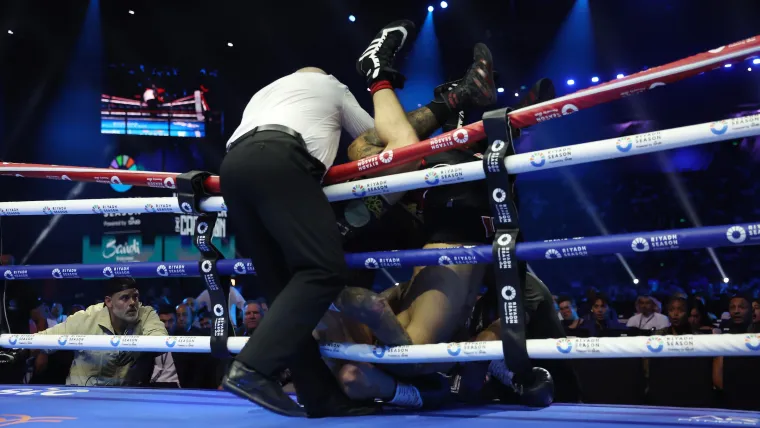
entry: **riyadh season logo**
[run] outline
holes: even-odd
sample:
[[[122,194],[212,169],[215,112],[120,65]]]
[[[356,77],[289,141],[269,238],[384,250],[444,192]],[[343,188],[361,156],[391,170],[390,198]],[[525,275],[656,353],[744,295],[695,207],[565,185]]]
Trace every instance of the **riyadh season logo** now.
[[[212,262],[209,260],[204,260],[201,264],[201,268],[204,273],[207,273],[211,272],[212,268]]]
[[[183,202],[181,205],[181,209],[185,212],[191,213],[192,211],[192,206],[187,202]]]
[[[632,241],[631,248],[636,252],[645,252],[649,250],[649,244],[646,240],[646,239],[640,237],[638,238],[637,238]]]
[[[621,138],[617,140],[616,145],[617,150],[621,152],[625,153],[631,150],[633,145],[632,139],[629,137],[624,137],[626,138]]]
[[[218,317],[221,317],[224,313],[224,309],[222,305],[220,304],[216,304],[213,309],[214,314]]]
[[[439,178],[437,172],[433,170],[429,170],[425,175],[424,178],[425,182],[430,185],[435,185],[439,183]]]
[[[466,129],[459,129],[452,134],[452,138],[456,143],[461,144],[467,143],[469,139],[468,133]]]
[[[447,353],[451,356],[455,357],[459,355],[461,352],[461,348],[459,344],[460,343],[449,343],[447,346]]]
[[[541,167],[545,165],[546,161],[545,156],[543,152],[532,153],[529,159],[531,165],[535,167]]]
[[[205,222],[200,222],[197,227],[197,232],[200,234],[204,234],[207,232],[208,228],[208,224]]]
[[[724,120],[722,121],[716,122],[712,122],[710,125],[710,129],[713,134],[718,135],[722,135],[726,133],[728,129],[728,121]]]
[[[120,336],[113,336],[110,340],[110,344],[114,347],[118,347],[121,341],[121,340]]]
[[[13,274],[11,270],[6,270],[4,273],[4,278],[10,280],[11,280],[15,279]]]
[[[385,346],[374,346],[373,349],[372,354],[377,358],[383,358],[387,349]]]
[[[658,336],[652,336],[647,339],[646,346],[649,351],[653,353],[657,353],[661,352],[664,348],[664,342],[662,338]]]
[[[497,243],[500,245],[505,246],[509,245],[511,243],[512,239],[511,235],[507,234],[503,234],[497,239]]]
[[[166,266],[164,265],[159,265],[157,268],[157,274],[160,276],[164,277],[168,276],[168,271]]]
[[[745,336],[745,345],[749,350],[754,351],[760,351],[760,334],[750,334]]]
[[[175,337],[170,336],[169,338],[168,336],[165,342],[165,343],[168,348],[170,348],[174,347],[177,342],[177,338]]]
[[[64,336],[59,336],[57,342],[60,346],[65,346],[68,341],[68,336]]]
[[[112,278],[115,276],[111,267],[105,267],[103,270],[103,275],[108,278]]]
[[[561,111],[563,116],[571,114],[576,112],[579,111],[578,107],[572,104],[567,104],[562,107]]]
[[[572,343],[569,339],[565,338],[560,338],[556,343],[556,348],[559,352],[563,354],[567,354],[571,352],[573,347]]]
[[[356,197],[360,198],[365,196],[367,192],[365,187],[361,184],[358,184],[353,186],[352,190],[352,194]]]
[[[369,258],[367,259],[366,259],[364,264],[367,269],[378,269],[379,267],[378,261],[373,258]]]
[[[382,152],[379,156],[379,160],[383,163],[387,164],[393,161],[393,150],[387,150],[389,151]]]
[[[745,241],[747,236],[746,231],[743,227],[739,226],[732,226],[727,230],[726,235],[727,239],[731,242],[737,244],[741,243]]]
[[[507,195],[505,191],[501,188],[497,188],[493,190],[492,195],[493,198],[495,202],[500,203],[506,200]]]
[[[502,288],[501,292],[502,298],[508,301],[511,301],[515,299],[517,293],[515,288],[511,286],[507,285]]]
[[[238,274],[242,274],[246,273],[246,271],[245,264],[242,262],[236,262],[233,268],[234,272]]]
[[[444,255],[438,258],[438,264],[444,266],[453,264],[452,260],[447,256]]]
[[[562,258],[562,255],[555,249],[550,249],[546,251],[545,256],[546,259],[558,259]]]

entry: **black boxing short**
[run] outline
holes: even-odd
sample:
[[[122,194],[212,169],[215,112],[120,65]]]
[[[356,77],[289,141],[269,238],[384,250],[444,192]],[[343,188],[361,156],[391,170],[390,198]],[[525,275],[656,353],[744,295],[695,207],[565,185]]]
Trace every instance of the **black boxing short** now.
[[[536,321],[540,324],[557,320],[556,313],[539,313],[539,307],[551,303],[553,308],[553,303],[550,292],[544,283],[536,276],[527,271],[526,275],[524,295],[524,305],[527,318],[527,324]],[[484,295],[477,301],[473,308],[472,313],[465,326],[469,338],[473,338],[487,328],[495,321],[499,320],[498,306],[495,287],[492,282],[493,276],[487,274],[484,282],[488,284],[488,289]],[[528,326],[528,336],[530,336],[531,326]]]
[[[424,192],[423,215],[427,243],[474,243],[491,244],[493,240],[494,230],[491,218],[491,210],[489,205],[487,183],[483,180],[446,185],[429,188]],[[436,154],[425,158],[426,166],[432,167],[450,166],[468,162],[479,161],[480,157],[473,150],[452,150]]]

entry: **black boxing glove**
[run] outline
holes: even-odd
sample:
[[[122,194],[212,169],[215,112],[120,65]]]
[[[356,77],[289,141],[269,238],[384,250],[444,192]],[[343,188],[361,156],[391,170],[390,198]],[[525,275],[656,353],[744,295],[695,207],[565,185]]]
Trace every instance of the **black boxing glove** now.
[[[515,378],[514,386],[515,390],[519,397],[519,403],[526,406],[535,407],[547,407],[553,403],[554,397],[554,383],[551,374],[545,369],[538,367],[534,367],[529,374],[525,376],[519,381]]]

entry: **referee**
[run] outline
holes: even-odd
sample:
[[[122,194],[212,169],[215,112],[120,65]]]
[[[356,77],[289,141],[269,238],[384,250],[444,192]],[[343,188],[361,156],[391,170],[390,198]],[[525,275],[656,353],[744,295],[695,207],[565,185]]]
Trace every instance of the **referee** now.
[[[250,243],[250,255],[265,297],[272,305],[268,314],[232,364],[224,382],[225,388],[273,411],[290,416],[305,416],[304,411],[284,393],[276,380],[284,368],[290,368],[302,403],[306,408],[332,406],[323,400],[340,395],[334,377],[322,360],[311,332],[345,285],[344,274],[347,269],[334,213],[322,189],[321,179],[336,158],[342,127],[355,138],[375,125],[372,117],[362,109],[350,91],[334,77],[312,67],[299,70],[268,85],[254,95],[244,111],[241,124],[230,138],[220,172],[221,188],[230,218],[241,236]],[[335,383],[334,396],[327,395]],[[314,387],[316,395],[307,394]]]
[[[321,181],[327,169],[332,166],[338,150],[341,128],[345,128],[354,139],[375,126],[380,138],[392,147],[414,143],[417,138],[392,88],[403,86],[403,77],[391,67],[395,55],[415,30],[410,21],[398,21],[381,30],[357,63],[357,71],[366,78],[373,97],[375,121],[359,105],[352,93],[333,76],[313,67],[301,69],[266,86],[254,95],[244,111],[241,124],[230,138],[220,173],[221,189],[231,218],[240,235],[250,242],[250,254],[265,296],[272,305],[267,315],[231,365],[222,383],[225,389],[258,404],[271,411],[289,416],[352,416],[372,413],[376,408],[351,402],[339,387],[335,378],[322,359],[312,331],[345,286],[346,264],[334,213],[322,189]],[[286,367],[290,370],[302,409],[284,393],[277,379]]]

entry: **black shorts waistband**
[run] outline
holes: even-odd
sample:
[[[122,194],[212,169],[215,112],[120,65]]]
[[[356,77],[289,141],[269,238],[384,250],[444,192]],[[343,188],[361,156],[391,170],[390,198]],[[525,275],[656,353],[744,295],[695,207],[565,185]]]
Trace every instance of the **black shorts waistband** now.
[[[257,126],[234,141],[227,147],[227,154],[240,143],[249,137],[253,136],[259,132],[272,131],[283,133],[293,137],[302,147],[307,148],[304,140],[300,133],[286,126],[274,124],[265,125]]]

